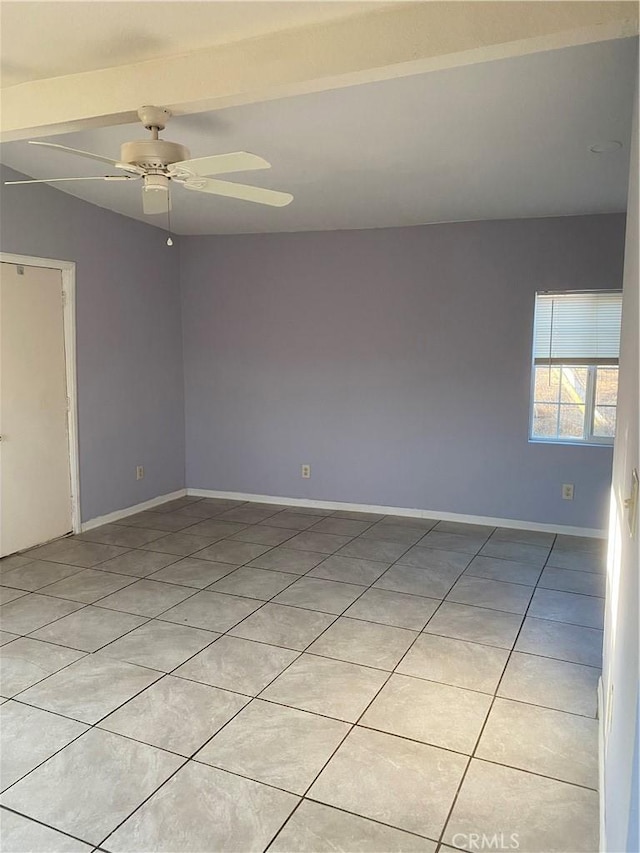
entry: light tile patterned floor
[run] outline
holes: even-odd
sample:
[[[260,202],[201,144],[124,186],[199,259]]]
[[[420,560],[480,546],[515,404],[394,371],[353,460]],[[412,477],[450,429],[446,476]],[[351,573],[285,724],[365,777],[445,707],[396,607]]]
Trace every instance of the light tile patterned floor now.
[[[179,853],[369,851],[373,853],[478,849],[478,835],[494,850],[518,848],[521,853],[595,853],[598,847],[596,686],[601,663],[605,549],[599,540],[449,522],[185,497],[97,529],[0,561],[1,677],[0,841],[6,853],[35,850]]]

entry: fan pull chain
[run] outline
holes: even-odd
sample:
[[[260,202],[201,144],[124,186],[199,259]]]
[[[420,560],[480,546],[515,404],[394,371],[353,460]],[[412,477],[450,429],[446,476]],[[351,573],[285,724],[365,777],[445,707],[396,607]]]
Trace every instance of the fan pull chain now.
[[[167,227],[168,235],[166,243],[167,246],[173,246],[173,241],[171,236],[170,213],[171,204],[170,201],[170,190],[168,190],[168,195],[167,202],[168,200],[167,215]]]

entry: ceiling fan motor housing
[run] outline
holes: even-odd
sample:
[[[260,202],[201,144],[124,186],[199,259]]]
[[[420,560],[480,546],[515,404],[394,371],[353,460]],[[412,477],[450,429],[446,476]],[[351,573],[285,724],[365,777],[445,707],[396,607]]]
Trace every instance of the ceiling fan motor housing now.
[[[163,171],[170,164],[190,159],[190,152],[186,147],[178,143],[159,139],[155,140],[142,140],[123,143],[121,147],[121,154],[120,158],[123,163],[132,164],[148,169],[156,169]]]

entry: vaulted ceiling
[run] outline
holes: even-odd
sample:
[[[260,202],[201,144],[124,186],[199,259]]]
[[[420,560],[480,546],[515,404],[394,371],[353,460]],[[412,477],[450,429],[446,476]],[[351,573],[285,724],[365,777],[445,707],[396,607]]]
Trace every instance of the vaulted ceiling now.
[[[637,71],[637,25],[628,3],[470,4],[495,13],[495,7],[564,7],[619,8],[619,19],[591,21],[591,34],[575,20],[529,18],[529,38],[519,18],[488,16],[483,41],[460,25],[459,10],[468,3],[355,3],[237,2],[229,3],[81,2],[3,3],[2,46],[8,111],[0,160],[20,172],[36,178],[101,175],[100,164],[26,144],[34,136],[118,159],[120,143],[147,135],[132,110],[153,98],[176,112],[162,136],[186,144],[194,157],[237,150],[253,151],[273,163],[270,171],[224,177],[292,192],[296,200],[281,210],[174,189],[172,226],[177,233],[200,234],[380,227],[475,219],[562,215],[619,211],[625,209],[631,112]],[[140,185],[91,181],[57,186],[62,191],[141,220]],[[210,83],[192,76],[196,61],[204,68],[244,69],[246,80],[230,74]],[[427,30],[415,41],[410,34],[438,10],[440,27],[430,42]],[[150,69],[164,61],[171,79],[145,82]],[[16,7],[39,7],[39,17],[30,19]],[[614,141],[622,144],[601,154],[589,150]],[[4,187],[3,192],[33,193],[32,187]],[[100,102],[92,99],[109,81],[113,84]],[[164,228],[165,219],[146,217],[147,221]],[[263,68],[265,85],[256,83]]]

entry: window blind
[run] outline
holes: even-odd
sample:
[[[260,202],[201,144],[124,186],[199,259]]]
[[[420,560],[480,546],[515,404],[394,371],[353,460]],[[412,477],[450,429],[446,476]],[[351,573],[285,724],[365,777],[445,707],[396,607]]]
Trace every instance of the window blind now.
[[[554,293],[536,293],[533,354],[535,362],[547,363],[551,362],[562,363],[572,362],[599,363],[618,360],[619,356],[622,297],[622,291],[593,291],[589,292]]]

